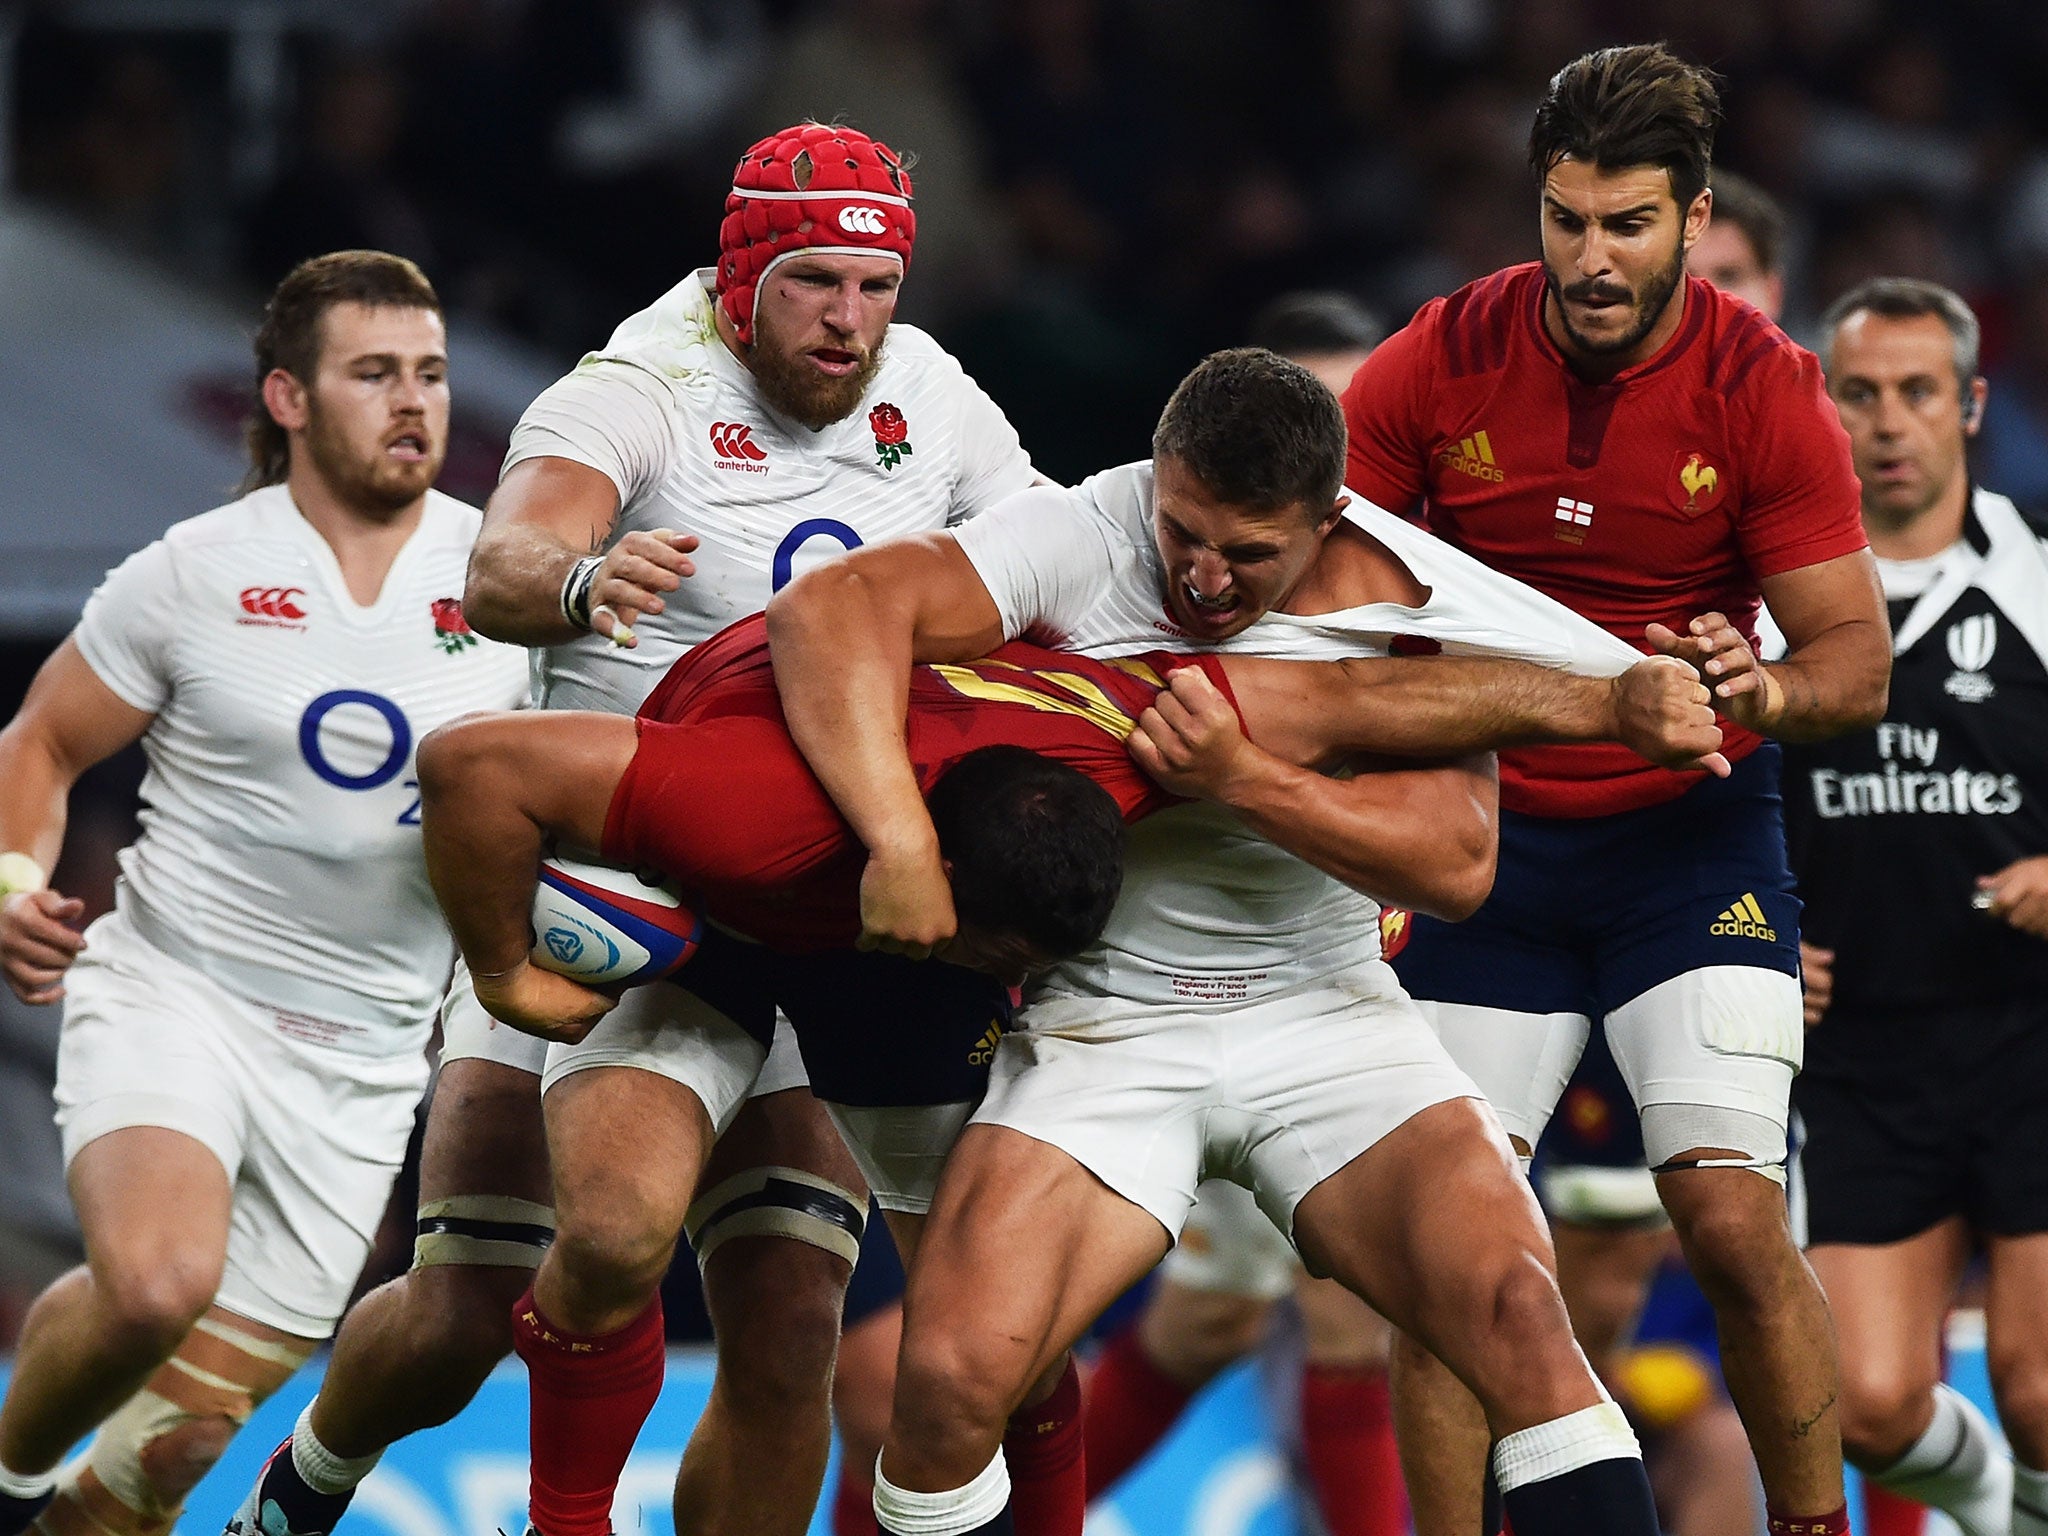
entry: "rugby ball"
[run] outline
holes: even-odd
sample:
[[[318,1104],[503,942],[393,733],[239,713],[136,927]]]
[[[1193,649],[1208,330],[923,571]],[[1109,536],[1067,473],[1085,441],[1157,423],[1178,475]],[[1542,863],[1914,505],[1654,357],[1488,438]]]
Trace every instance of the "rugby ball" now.
[[[697,906],[669,885],[653,883],[617,866],[550,857],[543,860],[532,906],[533,962],[589,986],[632,986],[668,976],[690,959],[702,937],[703,921]]]

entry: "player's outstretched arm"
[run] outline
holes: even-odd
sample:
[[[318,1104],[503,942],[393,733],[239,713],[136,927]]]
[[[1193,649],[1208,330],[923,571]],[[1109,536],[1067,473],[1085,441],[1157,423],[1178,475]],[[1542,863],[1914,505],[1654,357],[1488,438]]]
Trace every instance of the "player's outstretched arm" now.
[[[614,1000],[530,963],[530,913],[542,852],[549,838],[592,851],[602,844],[606,811],[638,741],[634,720],[598,712],[520,712],[474,716],[440,728],[423,739],[417,757],[422,803],[423,844],[428,874],[486,1011],[507,1024],[549,1039],[576,1041],[614,1004]]]
[[[931,534],[864,548],[805,573],[770,601],[767,618],[775,676],[790,734],[870,856],[862,887],[862,944],[924,958],[955,934],[956,919],[932,824],[907,756],[904,731],[910,668],[914,662],[970,660],[994,649],[1004,638],[1001,618],[991,594],[958,544],[947,534]]]
[[[1447,764],[1393,763],[1340,780],[1294,765],[1246,738],[1229,701],[1198,668],[1173,672],[1169,685],[1140,717],[1128,744],[1133,758],[1172,793],[1228,805],[1265,837],[1316,867],[1379,900],[1455,921],[1471,915],[1491,891],[1498,852],[1497,783],[1493,760],[1483,754]]]
[[[1891,635],[1873,556],[1865,550],[1761,580],[1762,596],[1788,642],[1785,659],[1765,665],[1722,613],[1696,616],[1683,635],[1653,623],[1645,636],[1656,649],[1697,666],[1722,713],[1738,723],[1780,740],[1813,741],[1876,725],[1887,708],[1891,660]]]
[[[27,1003],[48,1003],[63,997],[62,977],[84,945],[83,937],[67,925],[82,915],[83,903],[47,888],[47,873],[57,861],[64,838],[68,793],[80,774],[140,738],[155,717],[114,695],[84,658],[73,639],[67,638],[40,668],[17,715],[0,736],[0,853],[9,856],[0,872],[0,968],[17,997]]]
[[[1663,767],[1729,772],[1711,699],[1692,668],[1667,657],[1649,657],[1615,677],[1584,676],[1519,660],[1469,657],[1364,658],[1312,663],[1232,656],[1223,660],[1253,740],[1285,761],[1310,767],[1362,753],[1437,759],[1536,743],[1617,741]]]
[[[617,488],[603,472],[568,459],[537,456],[514,465],[492,495],[470,563],[464,601],[464,614],[479,633],[504,642],[536,646],[558,644],[589,628],[629,647],[636,643],[630,628],[642,614],[662,612],[665,595],[695,572],[689,554],[699,543],[693,535],[634,531],[605,551],[620,508]]]

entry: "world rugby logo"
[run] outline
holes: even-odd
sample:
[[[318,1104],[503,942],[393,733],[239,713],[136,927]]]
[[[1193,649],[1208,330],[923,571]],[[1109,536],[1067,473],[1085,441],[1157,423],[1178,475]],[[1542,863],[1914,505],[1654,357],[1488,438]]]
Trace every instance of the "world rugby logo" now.
[[[1985,671],[1995,654],[1997,643],[1997,626],[1994,616],[1986,612],[1966,618],[1951,626],[1946,634],[1946,652],[1956,669],[1943,684],[1945,692],[1960,702],[1981,703],[1995,695],[1997,688]]]
[[[882,212],[876,207],[855,205],[843,208],[839,213],[837,221],[842,230],[852,234],[879,235],[885,232],[886,226]]]

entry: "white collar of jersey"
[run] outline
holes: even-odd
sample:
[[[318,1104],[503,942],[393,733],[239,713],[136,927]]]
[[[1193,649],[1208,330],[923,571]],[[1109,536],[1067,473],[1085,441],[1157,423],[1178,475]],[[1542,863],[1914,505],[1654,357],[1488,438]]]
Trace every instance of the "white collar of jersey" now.
[[[1921,597],[1894,636],[1894,655],[1903,654],[1937,624],[1966,590],[1975,585],[1989,595],[2010,624],[2048,661],[2048,546],[2033,531],[2009,499],[1979,487],[1972,494],[1967,531],[1981,537],[1966,541],[1967,557],[1958,555]]]

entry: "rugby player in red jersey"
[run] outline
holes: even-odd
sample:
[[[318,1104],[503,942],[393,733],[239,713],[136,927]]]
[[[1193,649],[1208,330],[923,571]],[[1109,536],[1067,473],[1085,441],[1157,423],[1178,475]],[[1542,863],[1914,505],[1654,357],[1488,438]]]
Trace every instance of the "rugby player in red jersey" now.
[[[1890,646],[1845,440],[1826,402],[1817,362],[1758,311],[1685,274],[1685,257],[1709,223],[1707,180],[1719,103],[1710,77],[1654,44],[1597,51],[1560,70],[1535,118],[1530,161],[1541,181],[1542,261],[1503,270],[1427,307],[1370,358],[1346,393],[1350,489],[1394,510],[1419,505],[1430,530],[1631,641],[1694,662],[1725,716],[1734,775],[1724,781],[1648,767],[1602,746],[1535,747],[1502,755],[1502,872],[1487,905],[1463,926],[1418,919],[1400,974],[1525,1150],[1539,1135],[1594,1017],[1601,1017],[1638,1107],[1659,1191],[1719,1321],[1726,1375],[1762,1473],[1773,1532],[1845,1531],[1834,1349],[1824,1302],[1788,1233],[1782,1185],[1788,1089],[1802,1052],[1796,902],[1785,865],[1773,739],[1809,740],[1872,724],[1885,709]],[[1421,1536],[1470,1529],[1478,1508],[1481,1431],[1413,1346],[1403,1348],[1410,1481]],[[1759,666],[1752,646],[1759,602],[1767,600],[1792,646],[1785,661]]]
[[[696,898],[719,926],[777,950],[845,949],[860,936],[859,887],[866,854],[789,737],[773,675],[764,620],[758,615],[730,627],[681,658],[633,717],[571,710],[471,716],[422,742],[421,791],[430,876],[493,1017],[549,1039],[576,1040],[617,1000],[530,964],[529,907],[545,840],[593,849],[622,866],[659,871]],[[990,747],[1018,748],[1082,775],[1102,793],[1060,787],[1044,768],[981,766],[972,776],[981,795],[1020,780],[1050,806],[1038,835],[1072,839],[1075,862],[1106,842],[1114,820],[1135,821],[1175,799],[1137,764],[1125,744],[1178,668],[1195,668],[1222,692],[1250,740],[1282,760],[1306,766],[1331,763],[1380,730],[1369,717],[1383,708],[1349,663],[1151,652],[1104,661],[1014,641],[982,660],[914,669],[906,743],[922,789],[936,807],[955,770]],[[939,958],[1013,978],[1084,947],[1098,932],[1117,885],[1094,870],[1101,904],[1061,924],[995,888],[963,912],[963,928]],[[1670,742],[1711,750],[1716,731],[1704,708],[1673,688],[1667,702]],[[956,803],[941,833],[968,828],[972,803]]]

